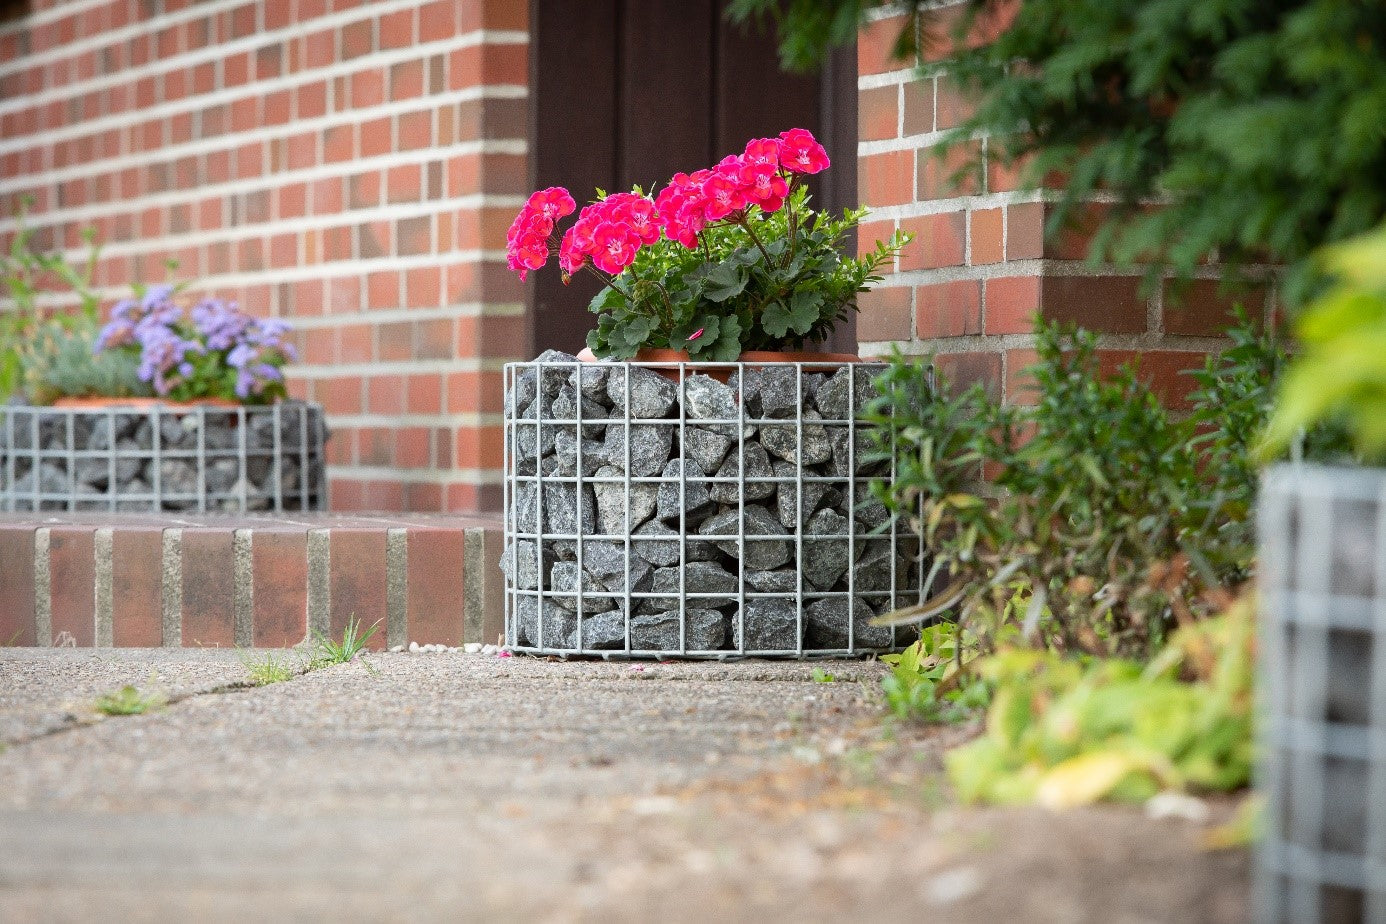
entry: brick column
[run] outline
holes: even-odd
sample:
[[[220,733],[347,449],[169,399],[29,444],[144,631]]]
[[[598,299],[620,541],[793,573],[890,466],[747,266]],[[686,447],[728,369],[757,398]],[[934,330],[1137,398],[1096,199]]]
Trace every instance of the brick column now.
[[[858,328],[862,355],[882,355],[897,344],[905,353],[935,353],[940,369],[955,383],[983,382],[1008,400],[1026,401],[1023,370],[1035,360],[1030,320],[1035,312],[1099,332],[1103,366],[1112,368],[1139,355],[1141,370],[1166,400],[1178,404],[1191,383],[1181,371],[1201,366],[1205,353],[1222,345],[1218,336],[1229,306],[1211,278],[1195,281],[1176,307],[1168,289],[1145,296],[1137,276],[1087,264],[1083,236],[1074,232],[1046,243],[1044,192],[1018,192],[1015,174],[988,158],[986,138],[940,162],[932,150],[944,133],[962,120],[968,106],[945,74],[920,75],[915,61],[894,61],[889,53],[906,19],[898,15],[872,21],[859,35],[859,201],[872,211],[861,227],[862,248],[902,228],[916,234],[878,289],[862,297]],[[962,164],[979,159],[983,165],[980,178],[955,185],[949,179]],[[1265,308],[1262,294],[1248,303],[1254,312]]]
[[[298,327],[303,363],[292,370],[291,392],[325,404],[334,434],[328,448],[334,509],[486,510],[499,508],[499,366],[524,352],[523,292],[503,268],[504,232],[525,191],[528,76],[527,3],[497,0],[39,0],[30,16],[0,26],[0,245],[9,246],[14,204],[29,196],[39,243],[81,253],[80,229],[93,226],[104,245],[98,280],[114,297],[135,281],[185,280],[200,292],[232,298],[257,314],[283,316]]]

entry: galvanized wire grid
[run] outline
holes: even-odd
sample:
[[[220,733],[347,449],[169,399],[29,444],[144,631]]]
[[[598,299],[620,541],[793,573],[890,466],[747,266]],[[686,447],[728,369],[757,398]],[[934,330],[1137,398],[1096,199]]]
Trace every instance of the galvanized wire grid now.
[[[862,363],[585,363],[569,361],[536,361],[505,366],[505,620],[507,645],[515,651],[540,654],[667,658],[834,657],[897,650],[915,638],[914,629],[868,627],[868,617],[914,603],[925,597],[926,553],[911,527],[894,517],[868,528],[857,515],[872,501],[866,487],[874,478],[894,479],[895,459],[866,467],[859,458],[867,425],[857,420],[870,380],[882,367]],[[847,457],[844,474],[811,473],[796,463],[793,474],[747,474],[748,428],[794,428],[797,459],[805,459],[805,426],[822,427],[833,447],[844,446]],[[533,406],[543,405],[545,381],[556,381],[582,396],[582,378],[602,366],[626,393],[610,417],[585,417],[581,398],[572,402],[573,414],[557,418],[516,404],[517,386],[528,375],[536,385]],[[757,485],[791,488],[798,527],[747,533],[747,487]],[[747,382],[778,369],[792,370],[798,401],[793,417],[757,417],[748,413]],[[734,472],[689,477],[687,433],[693,428],[735,428],[727,460],[735,460]],[[632,427],[671,427],[676,441],[669,457],[682,461],[675,472],[632,476]],[[646,485],[677,489],[678,517],[671,534],[630,530],[633,493]],[[792,588],[758,590],[748,584],[747,547],[780,541],[791,545]],[[720,513],[735,511],[736,532],[702,535],[687,518],[690,490],[711,490],[717,484],[735,485],[735,503],[718,504]],[[632,418],[632,388],[638,369],[656,372],[673,381],[678,395],[669,417]],[[735,416],[690,418],[687,383],[703,374],[728,379],[735,394]],[[839,374],[847,375],[848,414],[830,419],[805,417],[807,376]],[[652,544],[677,542],[677,589],[632,590],[632,565],[645,556],[659,561]],[[847,562],[844,577],[828,590],[810,585],[805,573],[806,544],[845,543]],[[688,566],[719,557],[709,549],[732,544],[735,587],[695,593],[687,588]],[[584,528],[584,506],[595,501],[585,488],[618,485],[625,502],[621,533]],[[795,624],[780,635],[781,642],[756,645],[757,629],[746,621],[760,601],[792,601]],[[804,511],[836,489],[844,499],[847,530],[833,534],[806,533]],[[624,586],[614,589],[596,583],[586,566],[596,543],[614,543],[625,558]],[[841,644],[806,645],[806,615],[816,603],[844,600],[845,624],[818,631],[819,637],[840,633]],[[610,428],[618,428],[623,456],[598,460],[620,470],[598,475],[584,459],[584,434],[599,438]],[[859,588],[856,573],[864,550],[879,552],[883,542],[889,566],[887,587]],[[691,637],[690,610],[706,616],[709,608],[726,614],[722,643],[699,645]],[[549,439],[572,438],[576,457],[572,475],[555,473],[542,456]],[[575,530],[553,531],[546,491],[572,491]],[[552,575],[566,561],[576,570],[576,585],[556,589]],[[535,461],[531,472],[519,447],[532,433]],[[530,564],[521,557],[532,556],[534,587],[516,578]],[[642,632],[639,623],[654,617],[664,631]],[[646,601],[669,607],[663,620],[656,618],[657,606],[639,612]],[[595,619],[602,619],[606,634],[596,639]]]
[[[321,407],[298,401],[259,407],[143,407],[75,408],[0,406],[0,511],[276,511],[326,509],[327,501],[323,452],[326,433]]]
[[[1260,783],[1267,799],[1264,840],[1259,846],[1255,895],[1259,920],[1289,922],[1386,920],[1386,645],[1386,475],[1380,470],[1292,466],[1274,468],[1264,480],[1260,512],[1261,658],[1259,698],[1263,717]]]

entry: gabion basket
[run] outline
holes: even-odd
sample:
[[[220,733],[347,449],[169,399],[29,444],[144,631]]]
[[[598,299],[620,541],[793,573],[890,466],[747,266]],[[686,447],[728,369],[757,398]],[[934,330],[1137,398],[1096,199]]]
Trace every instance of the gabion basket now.
[[[320,405],[285,401],[275,405],[234,407],[161,405],[78,408],[0,406],[0,511],[170,511],[225,512],[323,510],[327,504],[324,449],[327,433]]]
[[[1259,920],[1293,922],[1386,920],[1386,470],[1288,466],[1273,468],[1264,481],[1260,505],[1261,667],[1258,673],[1263,714],[1261,784],[1267,800],[1265,836],[1258,850],[1256,900]]]
[[[535,654],[678,658],[853,656],[898,649],[916,637],[912,629],[870,626],[871,617],[921,600],[926,572],[923,547],[914,533],[869,492],[871,479],[893,477],[893,461],[868,457],[868,428],[857,415],[876,392],[871,380],[881,367],[863,363],[590,363],[552,350],[532,362],[505,366],[505,628],[509,648]]]

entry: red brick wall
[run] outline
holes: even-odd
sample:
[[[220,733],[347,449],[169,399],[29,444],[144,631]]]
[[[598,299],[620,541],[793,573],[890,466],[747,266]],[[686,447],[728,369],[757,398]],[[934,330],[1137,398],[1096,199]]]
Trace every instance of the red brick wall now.
[[[1023,371],[1034,359],[1030,320],[1036,312],[1100,332],[1104,363],[1113,366],[1140,354],[1140,369],[1166,399],[1178,405],[1191,382],[1180,371],[1202,365],[1204,353],[1224,342],[1218,336],[1229,306],[1217,290],[1212,267],[1208,279],[1196,281],[1178,305],[1167,290],[1144,296],[1136,277],[1088,264],[1081,234],[1069,231],[1058,240],[1044,240],[1045,204],[1043,192],[1017,192],[1015,174],[988,158],[986,139],[979,139],[971,151],[941,162],[932,150],[944,132],[961,121],[968,105],[944,74],[921,77],[914,61],[894,61],[889,53],[905,19],[896,15],[871,22],[859,36],[859,191],[861,204],[872,208],[860,235],[863,249],[901,228],[916,234],[880,287],[862,298],[857,332],[863,355],[879,355],[898,344],[906,353],[937,354],[939,368],[955,382],[985,381],[1009,400],[1026,401]],[[949,183],[965,156],[982,159],[981,182]],[[926,37],[920,44],[926,55],[941,46]],[[1265,310],[1263,295],[1248,307]]]
[[[188,280],[196,290],[233,298],[258,314],[282,316],[297,326],[304,362],[293,370],[291,392],[324,403],[335,435],[328,446],[333,509],[487,510],[499,508],[499,368],[526,350],[522,290],[503,267],[504,232],[526,189],[527,2],[511,0],[35,0],[33,15],[0,27],[0,198],[5,216],[27,195],[41,240],[80,251],[80,229],[94,226],[103,245],[98,281],[115,297],[133,281]],[[0,243],[7,245],[15,223],[0,220]]]

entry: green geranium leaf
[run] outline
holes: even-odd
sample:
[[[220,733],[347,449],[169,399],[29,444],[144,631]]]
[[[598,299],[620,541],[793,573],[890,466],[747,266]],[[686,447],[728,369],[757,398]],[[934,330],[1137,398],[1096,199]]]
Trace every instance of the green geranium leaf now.
[[[729,316],[721,319],[719,334],[716,340],[699,352],[698,358],[718,362],[732,362],[738,359],[742,351],[742,332],[740,324],[735,316]]]
[[[821,293],[802,291],[795,294],[787,306],[782,302],[776,302],[767,307],[761,319],[762,326],[772,337],[783,338],[792,330],[797,335],[804,335],[810,330],[818,319],[818,311],[823,299]]]
[[[699,315],[676,330],[669,340],[670,348],[676,350],[685,350],[693,357],[702,357],[708,348],[717,341],[720,327],[720,318],[714,315]],[[689,340],[694,334],[699,334],[696,340]]]
[[[724,302],[740,294],[745,290],[750,276],[733,262],[729,261],[718,265],[708,274],[705,280],[704,296],[715,302]]]

